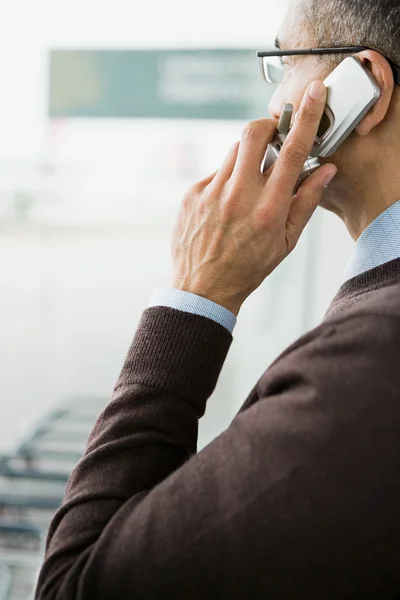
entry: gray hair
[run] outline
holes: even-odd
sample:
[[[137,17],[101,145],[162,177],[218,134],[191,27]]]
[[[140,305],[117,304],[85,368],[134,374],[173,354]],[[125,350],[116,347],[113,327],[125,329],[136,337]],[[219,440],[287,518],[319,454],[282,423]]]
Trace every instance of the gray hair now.
[[[304,13],[307,25],[315,36],[317,45],[321,47],[343,45],[343,46],[356,45],[367,46],[380,52],[400,66],[400,0],[304,0]],[[341,61],[337,57],[332,57],[332,63]]]

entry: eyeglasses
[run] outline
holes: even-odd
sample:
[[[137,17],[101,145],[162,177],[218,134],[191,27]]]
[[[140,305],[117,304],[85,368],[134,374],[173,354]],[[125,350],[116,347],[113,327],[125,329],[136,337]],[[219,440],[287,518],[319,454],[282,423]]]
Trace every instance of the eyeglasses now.
[[[277,84],[281,83],[285,74],[285,69],[286,65],[282,62],[282,57],[287,56],[325,55],[340,54],[348,54],[357,53],[371,48],[363,46],[351,46],[347,47],[318,48],[304,49],[282,50],[277,50],[265,52],[256,52],[259,59],[262,76],[267,83],[273,84]],[[400,85],[400,68],[392,61],[385,57],[392,69],[396,85]]]

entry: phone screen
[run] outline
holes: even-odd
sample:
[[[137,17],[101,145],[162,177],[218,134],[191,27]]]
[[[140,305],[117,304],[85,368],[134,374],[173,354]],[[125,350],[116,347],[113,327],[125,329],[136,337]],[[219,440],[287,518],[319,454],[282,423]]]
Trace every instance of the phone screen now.
[[[331,125],[331,121],[326,111],[323,114],[319,127],[317,135],[320,139],[321,138],[326,134],[329,129]]]

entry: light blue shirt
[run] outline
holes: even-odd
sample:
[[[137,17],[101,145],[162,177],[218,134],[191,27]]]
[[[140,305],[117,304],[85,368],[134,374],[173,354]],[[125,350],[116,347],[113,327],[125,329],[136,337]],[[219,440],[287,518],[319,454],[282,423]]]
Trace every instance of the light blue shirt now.
[[[345,269],[346,281],[369,270],[400,257],[400,200],[381,214],[362,234],[358,240],[352,255]],[[236,317],[231,312],[219,305],[209,300],[191,293],[179,290],[166,288],[157,288],[151,298],[149,307],[163,306],[198,315],[211,319],[223,326],[232,334],[237,321]]]
[[[400,200],[387,209],[377,217],[361,235],[357,242],[352,255],[346,267],[345,273],[346,281],[363,273],[400,257]]]
[[[170,307],[182,311],[202,316],[213,320],[217,323],[223,326],[231,333],[232,333],[237,321],[235,315],[223,307],[207,299],[191,293],[171,288],[157,288],[154,292],[151,298],[149,307],[159,306]]]

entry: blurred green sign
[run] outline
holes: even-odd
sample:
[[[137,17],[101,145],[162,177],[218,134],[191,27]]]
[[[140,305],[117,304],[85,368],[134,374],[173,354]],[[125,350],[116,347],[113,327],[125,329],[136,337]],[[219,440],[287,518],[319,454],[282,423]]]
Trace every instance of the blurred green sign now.
[[[261,78],[255,50],[218,49],[214,50],[152,50],[148,51],[124,50],[55,50],[51,52],[50,70],[49,113],[50,118],[68,117],[129,118],[235,119],[249,119],[266,117],[271,91]]]

